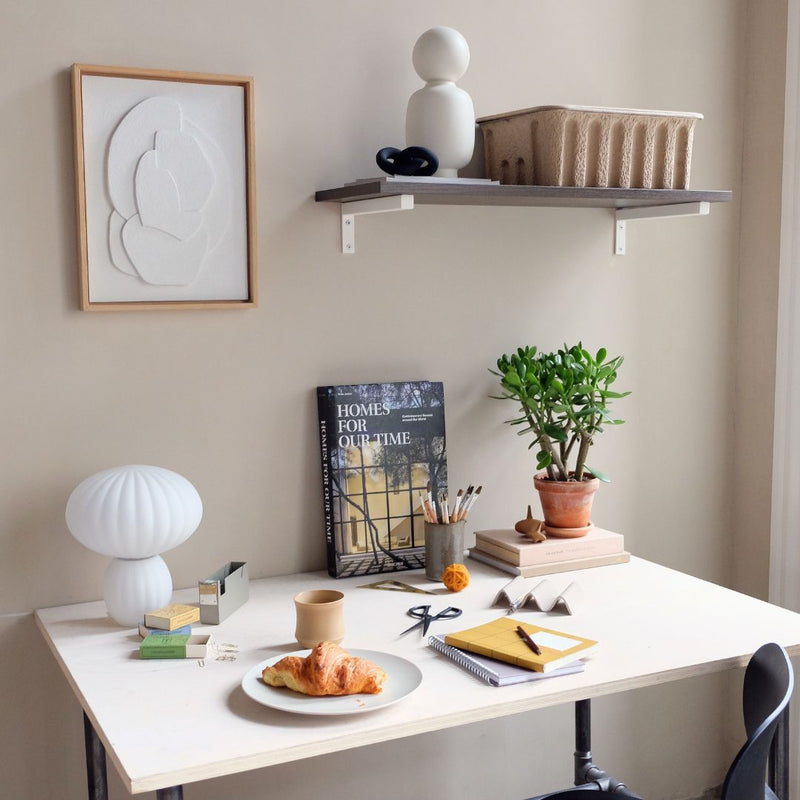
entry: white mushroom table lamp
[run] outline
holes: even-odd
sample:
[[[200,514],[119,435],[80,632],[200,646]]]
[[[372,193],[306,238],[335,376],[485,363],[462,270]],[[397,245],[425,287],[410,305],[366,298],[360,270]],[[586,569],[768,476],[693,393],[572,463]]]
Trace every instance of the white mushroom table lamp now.
[[[97,553],[113,557],[105,573],[103,597],[109,614],[120,626],[136,626],[145,614],[170,602],[173,588],[169,569],[159,554],[178,546],[192,535],[201,521],[203,509],[199,493],[187,479],[175,472],[155,466],[127,465],[104,470],[85,479],[74,489],[67,502],[65,517],[70,533],[82,544]]]

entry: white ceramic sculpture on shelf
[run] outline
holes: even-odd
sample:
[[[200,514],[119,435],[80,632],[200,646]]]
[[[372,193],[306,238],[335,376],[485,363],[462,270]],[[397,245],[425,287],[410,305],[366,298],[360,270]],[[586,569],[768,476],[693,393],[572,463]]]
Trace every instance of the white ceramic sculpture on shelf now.
[[[454,83],[466,72],[470,58],[469,47],[464,37],[452,28],[437,26],[420,35],[413,49],[412,62],[416,71],[427,84],[411,96],[408,103],[406,117],[406,146],[423,146],[433,151],[439,159],[439,167],[435,176],[456,178],[458,170],[469,163],[473,155],[475,136],[475,119],[473,103],[468,93]]]
[[[87,478],[74,489],[67,502],[65,517],[70,532],[83,545],[96,552],[113,558],[106,572],[104,584],[104,597],[109,615],[121,625],[132,626],[143,620],[143,614],[171,602],[172,580],[167,566],[159,554],[180,544],[192,535],[201,521],[203,509],[199,494],[188,480],[175,472],[155,466],[127,465],[104,470]]]

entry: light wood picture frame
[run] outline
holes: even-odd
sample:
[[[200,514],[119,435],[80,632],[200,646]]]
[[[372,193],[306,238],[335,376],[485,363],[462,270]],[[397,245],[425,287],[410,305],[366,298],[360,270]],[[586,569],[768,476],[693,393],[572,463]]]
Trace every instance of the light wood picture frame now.
[[[81,310],[251,308],[257,304],[253,77],[73,64],[72,73],[80,298]]]

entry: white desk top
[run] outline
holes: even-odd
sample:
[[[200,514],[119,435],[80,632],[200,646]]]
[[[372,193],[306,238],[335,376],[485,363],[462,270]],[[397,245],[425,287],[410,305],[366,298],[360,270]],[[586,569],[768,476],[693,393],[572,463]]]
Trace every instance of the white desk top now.
[[[402,737],[744,665],[760,644],[776,640],[793,655],[800,655],[800,615],[634,557],[630,563],[550,576],[559,591],[578,580],[585,606],[574,616],[521,609],[514,617],[598,640],[601,648],[582,673],[502,688],[490,687],[428,647],[416,631],[400,639],[397,635],[414,621],[405,615],[408,607],[431,601],[435,612],[452,603],[464,609],[462,618],[434,622],[429,633],[445,633],[479,624],[505,612],[489,606],[499,590],[512,578],[468,559],[471,586],[452,595],[417,571],[333,581],[322,572],[251,581],[250,600],[219,626],[196,626],[196,633],[211,632],[216,642],[238,645],[237,661],[206,660],[140,661],[137,631],[121,629],[106,616],[104,603],[96,602],[39,610],[35,619],[129,791],[134,794]],[[267,708],[246,697],[240,686],[241,678],[255,663],[299,648],[294,639],[293,595],[299,590],[324,586],[344,590],[347,633],[343,647],[389,652],[416,662],[424,674],[422,686],[395,705],[361,714],[332,717],[310,717]],[[383,577],[439,591],[440,597],[356,588]],[[176,592],[177,602],[197,602],[197,588]]]

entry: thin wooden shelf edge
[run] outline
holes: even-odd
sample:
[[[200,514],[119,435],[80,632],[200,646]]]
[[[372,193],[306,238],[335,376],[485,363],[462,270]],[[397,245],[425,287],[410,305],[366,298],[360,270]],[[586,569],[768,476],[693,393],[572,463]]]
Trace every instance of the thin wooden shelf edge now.
[[[729,202],[732,198],[732,192],[727,190],[696,190],[531,186],[485,183],[441,183],[406,181],[392,181],[382,177],[315,192],[316,202],[348,202],[410,193],[418,204],[476,205],[559,206],[625,208],[695,202]]]
[[[458,183],[393,179],[378,177],[315,192],[315,201],[340,203],[342,216],[342,252],[354,252],[354,215],[413,208],[415,204],[426,205],[525,206],[538,207],[607,208],[618,212],[615,227],[615,253],[620,255],[625,253],[625,220],[649,217],[707,214],[711,203],[729,202],[732,198],[731,190],[703,190],[537,186],[466,182]],[[629,209],[643,209],[637,213],[624,212]],[[654,209],[649,215],[645,209]]]

